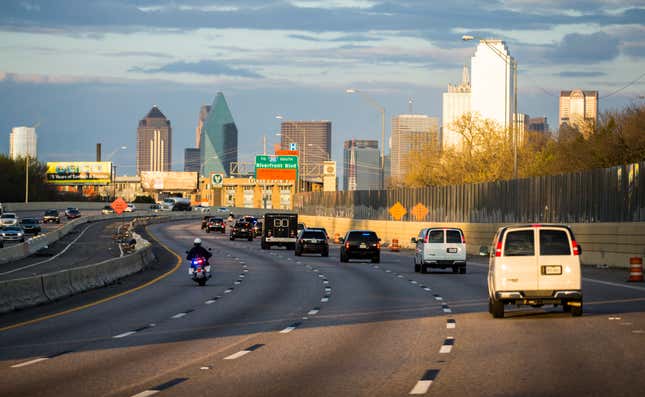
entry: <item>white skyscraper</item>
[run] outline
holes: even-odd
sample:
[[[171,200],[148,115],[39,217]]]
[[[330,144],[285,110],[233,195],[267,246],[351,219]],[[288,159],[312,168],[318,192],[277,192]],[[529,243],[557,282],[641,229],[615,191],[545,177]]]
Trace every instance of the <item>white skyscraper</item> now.
[[[31,127],[13,127],[10,136],[10,158],[14,160],[18,159],[20,157],[24,157],[28,156],[31,158],[37,158],[37,137],[35,129]]]
[[[451,128],[452,123],[463,115],[471,111],[471,87],[468,67],[465,64],[462,73],[462,80],[461,84],[456,86],[451,84],[448,85],[448,92],[443,93],[442,110],[442,148],[454,147],[459,150],[462,148],[462,136]]]
[[[514,65],[515,59],[511,57],[505,42],[501,40],[481,40],[477,47],[475,54],[471,59],[471,109],[473,113],[478,113],[481,117],[494,120],[502,127],[510,130],[514,113],[516,113],[514,97],[514,75],[515,69]]]

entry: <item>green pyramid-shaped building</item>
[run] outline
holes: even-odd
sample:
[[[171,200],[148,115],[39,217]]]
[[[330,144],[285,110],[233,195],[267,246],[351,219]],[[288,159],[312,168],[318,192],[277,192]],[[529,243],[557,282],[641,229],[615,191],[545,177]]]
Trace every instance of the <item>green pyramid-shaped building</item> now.
[[[221,92],[218,92],[215,98],[210,111],[207,116],[201,133],[200,156],[200,174],[205,177],[210,177],[211,174],[218,173],[229,175],[230,169],[230,164],[237,161],[238,131],[224,96]]]

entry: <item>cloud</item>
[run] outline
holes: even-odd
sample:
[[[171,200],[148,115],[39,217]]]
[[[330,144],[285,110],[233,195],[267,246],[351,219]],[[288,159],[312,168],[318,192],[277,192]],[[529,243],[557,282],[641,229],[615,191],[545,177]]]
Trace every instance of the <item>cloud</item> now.
[[[151,51],[121,51],[117,52],[107,52],[103,54],[107,56],[124,57],[141,57],[162,58],[170,58],[171,56],[170,54],[166,53]]]
[[[556,76],[565,77],[573,77],[571,78],[580,77],[595,77],[606,76],[607,74],[608,73],[597,71],[565,71],[555,74]]]
[[[620,41],[616,38],[604,32],[597,32],[590,34],[582,34],[574,33],[565,35],[562,40],[556,47],[552,54],[552,58],[563,63],[596,63],[615,59],[619,54]]]
[[[306,41],[321,42],[354,42],[377,41],[382,41],[382,38],[373,37],[368,35],[358,34],[341,35],[341,36],[330,38],[322,37],[321,35],[313,36],[315,35],[293,34],[289,34],[288,37],[295,39]]]
[[[234,68],[226,65],[220,62],[209,60],[201,60],[196,62],[184,62],[182,61],[170,63],[159,67],[146,68],[138,67],[133,67],[129,69],[130,72],[145,73],[151,74],[152,73],[187,73],[205,75],[230,76],[250,78],[262,78],[263,76],[253,71],[243,68]]]

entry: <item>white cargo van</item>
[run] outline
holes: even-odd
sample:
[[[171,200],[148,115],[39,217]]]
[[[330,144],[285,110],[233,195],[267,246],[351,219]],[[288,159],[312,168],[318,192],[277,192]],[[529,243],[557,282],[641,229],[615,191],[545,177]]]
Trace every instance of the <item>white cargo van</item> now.
[[[414,263],[415,272],[420,272],[424,273],[428,272],[430,268],[438,268],[442,269],[451,268],[454,274],[458,272],[462,274],[466,273],[466,243],[462,229],[457,228],[433,227],[421,229],[417,237],[411,239],[411,242],[416,244]]]
[[[480,247],[480,255],[489,255],[488,289],[489,293],[489,312],[496,318],[504,317],[504,305],[511,304],[539,307],[546,304],[561,305],[574,316],[582,315],[581,265],[580,260],[581,248],[577,243],[569,226],[557,224],[532,224],[501,227],[496,233],[491,247]]]

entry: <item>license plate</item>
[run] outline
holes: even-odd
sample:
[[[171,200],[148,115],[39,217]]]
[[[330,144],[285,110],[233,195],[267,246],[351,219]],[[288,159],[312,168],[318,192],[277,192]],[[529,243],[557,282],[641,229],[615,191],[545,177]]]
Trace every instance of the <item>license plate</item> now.
[[[363,249],[366,249],[367,247],[368,246],[364,243],[360,243],[360,246],[359,247]]]
[[[561,275],[562,273],[562,266],[557,265],[554,265],[550,266],[542,266],[542,274],[547,275]]]
[[[457,253],[458,249],[457,251],[457,248],[447,248],[447,252],[450,253]]]

